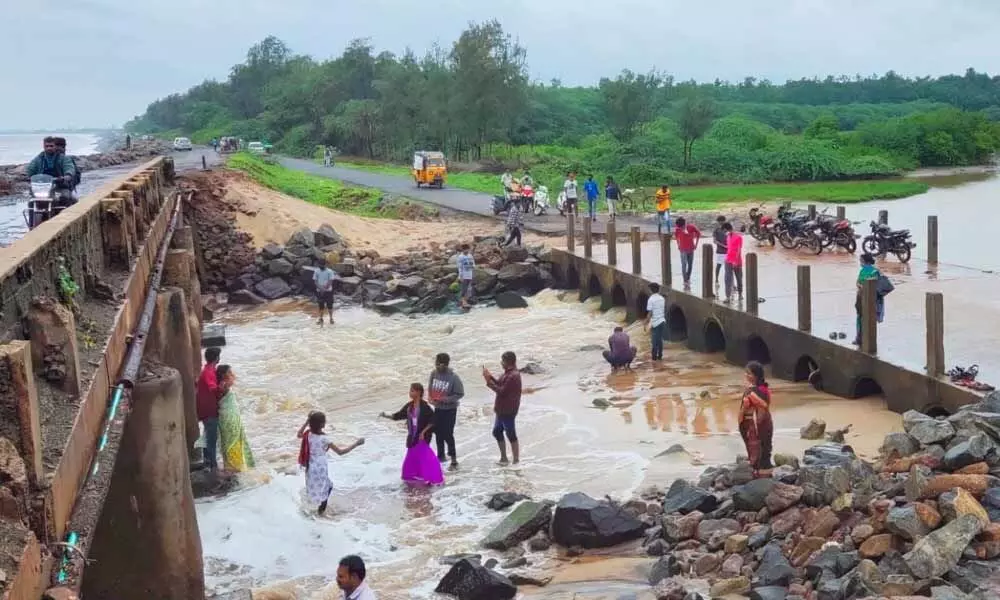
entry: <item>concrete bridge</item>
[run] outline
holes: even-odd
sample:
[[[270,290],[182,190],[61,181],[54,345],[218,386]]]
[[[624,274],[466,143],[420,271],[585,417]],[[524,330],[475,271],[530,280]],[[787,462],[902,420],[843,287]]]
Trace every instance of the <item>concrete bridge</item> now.
[[[170,158],[157,158],[99,189],[0,252],[0,571],[0,598],[14,600],[89,598],[203,598],[204,590],[201,548],[189,478],[189,455],[198,434],[194,403],[194,379],[200,365],[201,313],[192,229],[183,225],[181,192],[174,188],[174,164]]]
[[[936,291],[922,292],[923,336],[919,330],[895,346],[907,344],[908,360],[890,360],[890,351],[878,352],[879,343],[874,311],[875,294],[873,281],[864,289],[862,347],[854,348],[816,331],[813,307],[835,312],[838,308],[815,299],[808,265],[767,271],[768,291],[774,291],[776,277],[794,277],[797,281],[794,301],[782,303],[780,298],[762,305],[758,300],[765,294],[757,252],[745,255],[746,306],[717,302],[712,245],[705,244],[696,255],[692,290],[677,289],[681,282],[678,257],[669,235],[662,234],[656,242],[644,242],[638,228],[630,228],[628,243],[622,244],[612,222],[601,237],[614,242],[597,245],[587,222],[580,236],[569,223],[566,249],[553,249],[556,279],[566,288],[579,290],[581,301],[599,295],[605,308],[624,306],[629,320],[645,318],[650,282],[661,283],[667,302],[667,339],[703,352],[723,353],[728,362],[741,365],[753,359],[769,365],[775,377],[793,381],[806,381],[817,368],[823,391],[847,398],[882,395],[890,409],[900,413],[912,408],[930,413],[949,414],[960,406],[978,400],[978,395],[945,379],[943,294]],[[847,312],[848,335],[853,337],[856,258],[839,261],[850,266],[845,279],[837,283],[845,290],[837,298],[841,313]],[[914,367],[913,353],[925,349],[923,368]],[[770,312],[767,317],[760,314],[765,305]],[[905,295],[896,291],[890,302]],[[912,304],[912,297],[900,301]]]

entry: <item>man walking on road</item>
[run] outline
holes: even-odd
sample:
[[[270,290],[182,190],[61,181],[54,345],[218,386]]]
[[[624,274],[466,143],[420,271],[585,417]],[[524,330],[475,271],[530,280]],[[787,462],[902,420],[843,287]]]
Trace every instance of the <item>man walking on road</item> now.
[[[450,369],[450,356],[446,353],[439,353],[435,360],[435,370],[431,373],[428,384],[429,402],[434,408],[433,430],[436,441],[438,460],[444,463],[446,459],[446,452],[451,461],[449,470],[455,471],[458,467],[454,435],[454,431],[460,399],[464,396],[464,389],[462,381],[456,373]]]
[[[693,268],[694,254],[701,237],[701,232],[694,224],[687,224],[685,217],[679,217],[676,222],[676,227],[674,231],[674,236],[677,241],[678,249],[680,254],[681,262],[683,283],[685,288],[689,288]]]
[[[663,231],[664,229],[669,232],[671,229],[671,219],[670,212],[672,204],[672,196],[669,186],[664,185],[655,193],[656,202],[658,233]]]
[[[584,185],[584,190],[587,197],[589,213],[589,218],[596,223],[596,206],[599,195],[599,191],[598,186],[592,175],[589,175]]]
[[[507,351],[502,354],[501,361],[504,372],[499,378],[493,376],[484,364],[482,373],[488,388],[495,392],[494,410],[495,414],[495,420],[492,433],[498,444],[500,452],[499,466],[506,466],[508,462],[504,434],[510,443],[512,454],[513,464],[519,464],[519,445],[515,422],[521,401],[522,385],[520,374],[517,368],[515,352]]]
[[[665,316],[665,298],[660,293],[660,285],[656,283],[651,283],[649,287],[651,294],[647,302],[646,308],[647,312],[645,327],[646,331],[651,331],[651,360],[658,361],[663,359],[663,343],[665,332],[666,319]]]

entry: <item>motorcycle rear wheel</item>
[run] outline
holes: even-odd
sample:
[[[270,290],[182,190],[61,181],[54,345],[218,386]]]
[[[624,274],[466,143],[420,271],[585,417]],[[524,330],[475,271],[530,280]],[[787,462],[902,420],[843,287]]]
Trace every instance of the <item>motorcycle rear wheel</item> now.
[[[871,236],[866,236],[862,242],[862,248],[863,252],[874,255],[880,255],[883,253],[882,249],[882,245],[878,238]]]
[[[818,255],[822,253],[824,246],[823,241],[820,236],[814,233],[810,233],[803,238],[801,243],[808,251],[815,255]]]
[[[533,214],[536,216],[541,216],[544,212],[544,208],[540,205],[534,207]]]
[[[778,242],[783,248],[791,250],[797,248],[797,239],[792,237],[787,230],[783,230],[777,235]]]
[[[839,242],[839,245],[843,248],[849,253],[854,254],[857,248],[857,243],[853,236],[849,237],[843,236],[844,239]]]
[[[902,245],[894,249],[894,253],[897,257],[901,263],[906,263],[910,260],[911,256],[911,249],[908,244],[906,245]]]

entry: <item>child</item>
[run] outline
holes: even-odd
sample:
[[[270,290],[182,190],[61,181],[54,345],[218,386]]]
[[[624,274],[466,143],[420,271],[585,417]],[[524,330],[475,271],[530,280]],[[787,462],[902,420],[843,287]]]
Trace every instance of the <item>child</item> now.
[[[401,476],[405,483],[412,486],[441,485],[444,481],[440,463],[429,445],[433,433],[434,411],[424,398],[424,389],[421,383],[412,383],[409,390],[409,400],[395,413],[380,413],[381,417],[398,421],[404,419],[407,423],[406,454],[402,465]]]
[[[307,420],[298,431],[297,437],[302,440],[299,457],[299,464],[305,468],[306,474],[306,488],[311,501],[319,504],[318,514],[322,515],[326,511],[329,496],[333,488],[329,475],[327,461],[326,452],[331,449],[339,455],[345,455],[365,442],[364,438],[360,438],[351,445],[345,448],[341,448],[334,444],[324,432],[326,421],[325,414],[318,411],[310,412]]]

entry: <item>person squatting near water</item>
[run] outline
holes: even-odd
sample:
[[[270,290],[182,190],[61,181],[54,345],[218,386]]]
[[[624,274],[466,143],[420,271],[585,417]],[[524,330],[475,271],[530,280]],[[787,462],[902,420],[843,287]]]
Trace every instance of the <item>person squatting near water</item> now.
[[[612,366],[612,372],[622,369],[629,370],[637,354],[637,348],[631,344],[629,336],[621,326],[616,326],[608,340],[609,350],[603,351],[603,358]]]
[[[341,457],[365,443],[365,438],[358,438],[352,445],[342,448],[337,446],[325,432],[326,418],[324,413],[317,411],[309,412],[307,420],[299,429],[297,436],[301,441],[298,462],[305,470],[307,495],[312,503],[318,506],[318,514],[323,515],[327,508],[329,497],[333,488],[328,469],[327,452],[331,449]]]

